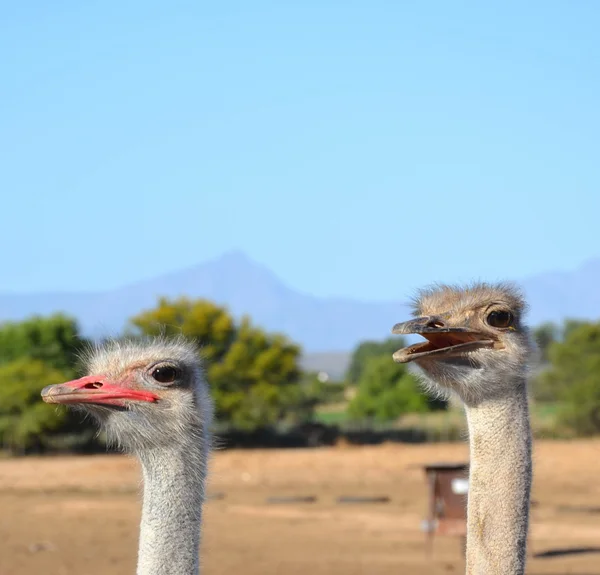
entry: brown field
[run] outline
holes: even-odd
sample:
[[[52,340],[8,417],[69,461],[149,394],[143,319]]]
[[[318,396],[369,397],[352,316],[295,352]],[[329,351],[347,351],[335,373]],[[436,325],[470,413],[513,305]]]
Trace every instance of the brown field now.
[[[459,574],[464,569],[458,539],[438,538],[432,560],[426,560],[420,522],[426,513],[426,486],[420,464],[436,461],[463,461],[468,456],[465,444],[411,445],[392,444],[372,447],[343,447],[308,450],[257,450],[220,452],[214,458],[210,493],[222,492],[225,498],[211,500],[206,507],[202,552],[206,575],[333,574]],[[0,575],[80,575],[134,574],[139,509],[137,464],[124,456],[91,456],[87,457],[33,458],[0,461]],[[600,514],[562,507],[600,506],[600,441],[546,442],[536,443],[534,497],[528,574],[600,574]],[[336,496],[353,495],[390,495],[390,504],[336,505]],[[266,504],[265,497],[277,495],[317,495],[317,503],[291,504]],[[559,549],[572,550],[571,554],[548,558],[534,558],[535,553]],[[583,548],[597,548],[579,554],[572,551]]]

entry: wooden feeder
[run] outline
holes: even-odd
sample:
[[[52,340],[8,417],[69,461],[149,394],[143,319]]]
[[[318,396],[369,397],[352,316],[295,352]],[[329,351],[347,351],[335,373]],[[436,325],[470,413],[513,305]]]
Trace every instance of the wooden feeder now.
[[[469,464],[462,464],[438,463],[424,466],[429,488],[428,518],[422,523],[422,530],[426,532],[428,543],[428,552],[431,552],[434,535],[443,535],[460,536],[463,540],[466,536],[466,509],[468,489],[468,476]]]

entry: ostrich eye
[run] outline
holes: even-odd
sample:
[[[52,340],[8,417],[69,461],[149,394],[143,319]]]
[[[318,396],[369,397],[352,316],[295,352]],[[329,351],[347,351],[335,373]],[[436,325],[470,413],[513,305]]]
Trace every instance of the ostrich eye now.
[[[498,328],[506,328],[510,326],[513,322],[513,314],[508,311],[492,311],[487,318],[487,322],[490,326]]]
[[[151,374],[152,378],[158,382],[163,384],[172,383],[178,378],[178,371],[175,367],[169,366],[161,366],[154,369]]]

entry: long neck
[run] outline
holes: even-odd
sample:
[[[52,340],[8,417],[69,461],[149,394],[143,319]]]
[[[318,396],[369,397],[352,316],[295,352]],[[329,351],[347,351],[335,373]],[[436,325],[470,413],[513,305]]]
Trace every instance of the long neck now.
[[[531,435],[525,378],[515,382],[509,395],[466,407],[470,438],[470,483],[468,501],[468,521],[466,575],[522,575],[525,569],[530,495],[532,478]]]
[[[138,453],[142,467],[144,484],[142,516],[141,520],[137,575],[197,575],[199,571],[199,546],[206,471],[207,454],[201,444],[192,445],[156,448]]]

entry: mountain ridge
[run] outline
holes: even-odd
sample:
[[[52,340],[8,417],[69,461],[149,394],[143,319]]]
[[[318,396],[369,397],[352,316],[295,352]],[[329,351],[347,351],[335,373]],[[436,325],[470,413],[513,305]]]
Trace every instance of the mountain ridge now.
[[[396,301],[372,302],[343,297],[319,297],[297,291],[284,283],[266,266],[255,261],[238,249],[193,266],[135,282],[111,290],[90,292],[0,292],[0,321],[19,320],[34,314],[44,315],[60,311],[76,317],[84,333],[91,336],[116,335],[123,329],[128,318],[155,305],[159,296],[171,298],[182,296],[210,299],[228,308],[236,318],[248,313],[255,323],[271,331],[283,332],[302,345],[306,352],[330,352],[351,350],[360,340],[386,338],[394,321],[411,313],[407,303]],[[529,324],[536,325],[544,321],[561,321],[567,317],[593,319],[600,317],[600,290],[593,289],[600,279],[600,258],[587,261],[573,271],[549,271],[515,282],[522,287],[530,303]]]

